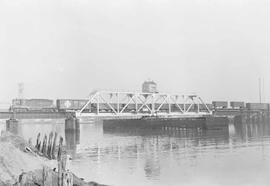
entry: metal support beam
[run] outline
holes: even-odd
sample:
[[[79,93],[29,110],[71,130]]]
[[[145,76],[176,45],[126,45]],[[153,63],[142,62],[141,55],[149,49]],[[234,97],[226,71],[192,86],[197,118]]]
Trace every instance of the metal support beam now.
[[[168,114],[172,115],[199,114],[203,114],[208,115],[212,113],[208,107],[198,95],[192,94],[183,95],[177,94],[165,94],[157,93],[153,94],[149,93],[133,92],[123,92],[103,91],[99,91],[90,95],[86,103],[75,115],[86,115],[97,114],[95,115],[110,114],[115,116],[128,115],[150,115]],[[205,107],[204,111],[200,110]],[[196,106],[196,109],[193,107]]]

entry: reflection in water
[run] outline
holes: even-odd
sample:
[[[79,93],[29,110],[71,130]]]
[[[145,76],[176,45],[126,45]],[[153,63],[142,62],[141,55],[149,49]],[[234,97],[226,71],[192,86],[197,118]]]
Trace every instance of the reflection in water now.
[[[264,119],[261,123],[259,123],[255,120],[252,122],[250,122],[250,121],[246,123],[241,121],[240,122],[239,119],[235,121],[234,127],[237,139],[242,141],[255,140],[261,138],[270,136],[270,129],[269,120]]]
[[[159,177],[160,175],[160,165],[159,161],[154,158],[154,160],[152,157],[148,157],[145,159],[144,172],[145,170],[145,175],[147,178],[154,179]]]
[[[80,144],[80,129],[77,129],[73,130],[65,130],[65,141],[67,154],[71,155],[74,159],[76,154],[77,149],[77,145]]]
[[[123,185],[170,185],[174,186],[179,185],[219,185],[223,186],[232,185],[268,185],[270,179],[268,175],[270,167],[270,125],[269,121],[259,122],[245,122],[240,119],[229,125],[229,129],[225,130],[201,130],[200,128],[180,129],[175,128],[149,129],[145,128],[139,129],[129,128],[118,130],[110,129],[103,130],[102,123],[89,123],[80,125],[80,130],[74,131],[65,131],[64,122],[55,124],[55,122],[30,124],[26,123],[18,123],[17,132],[28,140],[29,137],[36,138],[39,131],[43,135],[53,131],[65,137],[66,150],[73,156],[72,170],[78,175],[88,180],[93,180],[107,184],[120,186]],[[2,122],[1,130],[6,125]]]

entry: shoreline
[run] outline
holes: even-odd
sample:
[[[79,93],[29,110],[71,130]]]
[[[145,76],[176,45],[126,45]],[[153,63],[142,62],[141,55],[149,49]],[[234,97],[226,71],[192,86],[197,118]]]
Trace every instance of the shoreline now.
[[[21,137],[8,132],[2,131],[0,138],[0,185],[5,185],[9,186],[14,185],[14,186],[29,185],[39,185],[58,186],[57,160],[50,160],[45,157],[40,155],[35,147],[27,142]],[[86,182],[71,172],[73,183],[74,186],[107,186],[92,181],[90,182]]]

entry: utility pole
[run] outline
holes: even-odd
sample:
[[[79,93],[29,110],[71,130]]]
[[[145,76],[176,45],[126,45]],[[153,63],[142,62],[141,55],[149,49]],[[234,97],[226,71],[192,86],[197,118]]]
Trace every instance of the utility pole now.
[[[261,103],[262,102],[261,97],[262,99],[261,94],[261,78],[259,78],[259,102]]]
[[[262,81],[262,102],[265,102],[265,86],[264,81],[265,83],[264,78],[263,76]]]
[[[24,97],[24,83],[20,82],[22,83],[18,83],[18,99],[23,99]]]

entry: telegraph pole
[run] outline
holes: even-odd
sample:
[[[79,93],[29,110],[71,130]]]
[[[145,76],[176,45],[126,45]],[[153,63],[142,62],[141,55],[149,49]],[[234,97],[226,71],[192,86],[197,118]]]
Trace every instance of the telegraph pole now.
[[[259,101],[261,104],[262,100],[261,97],[262,99],[261,94],[261,78],[259,78]]]
[[[18,83],[18,99],[23,99],[24,97],[24,83],[20,82],[22,83]]]

